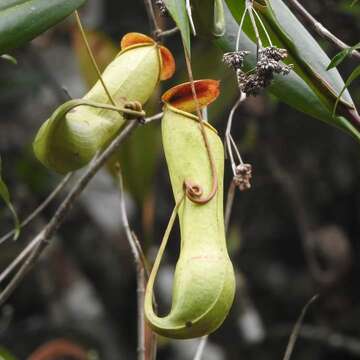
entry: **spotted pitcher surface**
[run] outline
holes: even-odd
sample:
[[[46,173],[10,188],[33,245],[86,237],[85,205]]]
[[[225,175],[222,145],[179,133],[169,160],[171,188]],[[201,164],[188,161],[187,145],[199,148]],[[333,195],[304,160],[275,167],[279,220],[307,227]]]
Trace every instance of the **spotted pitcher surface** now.
[[[88,93],[81,99],[88,104],[75,107],[71,107],[71,103],[66,103],[56,111],[41,127],[35,139],[33,146],[36,157],[48,168],[57,172],[64,174],[80,168],[87,164],[98,150],[103,149],[121,129],[125,122],[124,114],[113,109],[100,108],[104,105],[111,105],[107,95],[102,84],[99,80]],[[166,47],[161,46],[145,35],[137,33],[129,33],[122,38],[121,45],[121,50],[117,57],[108,65],[102,75],[105,84],[117,105],[130,101],[134,101],[144,104],[153,93],[159,81],[167,79],[173,75],[175,68],[175,63],[172,55]]]
[[[163,95],[164,107],[164,115],[162,121],[162,139],[174,197],[176,203],[181,235],[180,253],[176,266],[174,278],[172,305],[168,315],[160,317],[154,313],[152,301],[154,283],[167,240],[165,236],[152,270],[147,286],[145,298],[145,313],[148,323],[154,331],[161,335],[174,338],[191,338],[203,336],[216,330],[225,319],[233,302],[235,290],[235,281],[233,267],[228,255],[226,246],[223,207],[223,190],[224,154],[223,145],[215,129],[207,123],[203,123],[210,150],[213,156],[217,179],[215,195],[207,202],[202,204],[194,202],[184,194],[184,183],[190,182],[199,186],[204,194],[210,193],[214,182],[211,166],[200,127],[199,118],[191,113],[197,109],[192,96],[190,84],[186,83],[171,89]],[[215,100],[219,93],[217,80],[201,80],[194,83],[200,106],[204,106]]]

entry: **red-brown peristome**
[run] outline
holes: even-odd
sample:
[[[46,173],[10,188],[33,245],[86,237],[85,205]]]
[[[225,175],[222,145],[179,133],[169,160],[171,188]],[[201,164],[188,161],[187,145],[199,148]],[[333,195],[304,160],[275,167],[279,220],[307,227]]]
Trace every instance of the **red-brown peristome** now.
[[[175,60],[170,50],[163,46],[159,47],[161,58],[162,56],[162,66],[160,78],[162,80],[166,80],[172,77],[175,71],[176,63],[175,65]]]
[[[121,45],[121,50],[123,50],[133,45],[140,44],[155,44],[154,40],[148,36],[141,33],[133,32],[129,33],[128,33],[122,37],[120,45]]]
[[[161,45],[162,46],[158,46],[161,58],[162,58],[162,66],[160,74],[160,80],[166,80],[172,77],[175,71],[175,60],[170,50],[165,47]],[[154,40],[148,36],[140,33],[132,32],[124,35],[121,41],[121,51],[132,46],[136,45],[157,44]]]
[[[196,101],[194,100],[190,82],[175,86],[164,93],[162,97],[162,101],[171,105],[181,110],[189,112],[194,112],[196,109]],[[206,79],[204,80],[200,80],[194,81],[195,90],[200,107],[206,106],[215,101],[220,93],[220,88],[219,90],[220,83],[219,81],[210,79]]]

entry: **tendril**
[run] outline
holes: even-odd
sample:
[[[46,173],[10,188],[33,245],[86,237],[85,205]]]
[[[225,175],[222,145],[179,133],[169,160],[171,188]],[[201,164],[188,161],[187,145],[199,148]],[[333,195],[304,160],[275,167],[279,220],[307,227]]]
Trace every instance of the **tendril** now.
[[[199,120],[200,127],[202,138],[203,138],[208,156],[211,169],[212,183],[212,187],[210,193],[206,197],[202,198],[203,192],[201,185],[195,184],[188,180],[184,180],[184,185],[186,196],[193,202],[199,204],[205,204],[209,202],[216,195],[218,188],[218,180],[215,162],[210,146],[204,123],[201,112],[200,107],[195,88],[194,81],[189,55],[186,50],[185,45],[184,47],[185,57],[187,69],[194,101],[195,101],[196,105],[196,110]]]

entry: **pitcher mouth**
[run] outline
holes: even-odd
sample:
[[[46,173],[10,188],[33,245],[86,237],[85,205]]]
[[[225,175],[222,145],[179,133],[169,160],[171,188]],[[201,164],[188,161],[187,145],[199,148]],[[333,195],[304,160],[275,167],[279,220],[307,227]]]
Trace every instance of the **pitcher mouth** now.
[[[197,107],[203,108],[216,100],[220,93],[220,81],[209,79],[200,80],[194,81],[193,85],[197,96],[196,102],[193,96],[192,84],[189,82],[178,85],[171,88],[164,93],[161,100],[164,102],[164,108],[168,108],[172,111],[183,115],[196,121],[200,121],[199,117],[193,114],[197,109]],[[216,129],[206,122],[204,122],[205,126],[217,133]]]
[[[192,113],[197,110],[197,106],[204,107],[216,100],[220,93],[220,82],[216,80],[208,79],[203,79],[201,80],[197,80],[193,83],[197,97],[197,101],[195,101],[193,95],[192,84],[188,82],[172,87],[163,94],[162,99],[163,103],[168,103],[177,108],[186,112]]]
[[[164,46],[157,43],[155,40],[148,36],[141,33],[132,32],[123,36],[120,44],[121,46],[121,50],[118,56],[131,49],[147,46],[155,46],[158,50],[161,66],[160,76],[160,80],[166,80],[172,77],[175,71],[175,60],[170,50]]]

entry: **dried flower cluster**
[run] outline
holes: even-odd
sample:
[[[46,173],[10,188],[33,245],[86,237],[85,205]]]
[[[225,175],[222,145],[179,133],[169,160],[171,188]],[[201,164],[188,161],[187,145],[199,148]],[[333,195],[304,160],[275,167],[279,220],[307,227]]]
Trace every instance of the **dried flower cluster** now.
[[[236,71],[236,70],[241,68],[243,65],[244,60],[245,56],[249,54],[251,52],[247,51],[240,51],[236,52],[229,52],[224,54],[223,57],[223,62],[228,66],[232,68]]]
[[[167,11],[165,4],[163,0],[155,0],[155,4],[158,8],[161,15],[166,15]]]
[[[286,49],[278,48],[274,46],[259,49],[258,60],[255,69],[249,73],[245,73],[242,69],[245,56],[250,53],[247,51],[241,51],[228,53],[224,54],[223,61],[228,66],[233,68],[236,72],[240,90],[249,96],[252,95],[256,96],[260,91],[270,85],[275,73],[285,75],[289,74],[290,70],[292,69],[292,65],[286,65],[280,62],[287,57],[287,53]]]
[[[235,175],[233,180],[235,184],[240,190],[240,191],[244,191],[250,189],[251,185],[250,181],[252,177],[252,168],[251,164],[241,164],[236,167],[236,175]]]

